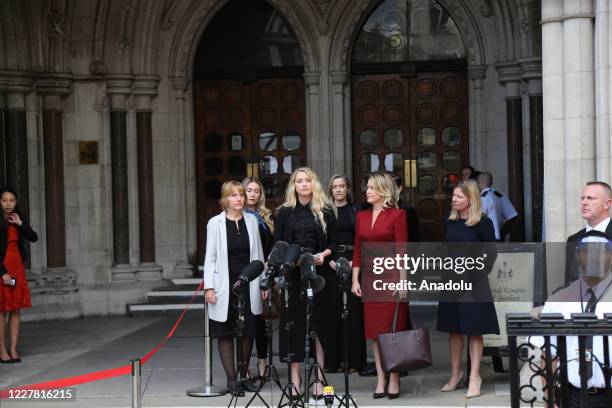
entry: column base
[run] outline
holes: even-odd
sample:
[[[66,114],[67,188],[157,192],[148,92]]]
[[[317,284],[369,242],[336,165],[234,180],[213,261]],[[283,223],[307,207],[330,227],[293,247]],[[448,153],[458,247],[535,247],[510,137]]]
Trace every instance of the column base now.
[[[192,278],[194,275],[194,270],[192,265],[186,262],[180,262],[178,263],[177,263],[172,272],[171,278],[175,279],[186,278]]]
[[[112,282],[121,282],[136,281],[136,275],[137,269],[132,266],[133,265],[127,264],[120,264],[113,266],[112,273]]]
[[[136,279],[139,281],[158,281],[163,279],[162,273],[164,269],[159,265],[153,262],[146,262],[138,265],[138,269],[136,273]]]
[[[43,292],[50,293],[56,293],[77,292],[78,288],[76,284],[76,273],[65,267],[56,267],[52,268],[45,268],[38,281],[39,287]]]

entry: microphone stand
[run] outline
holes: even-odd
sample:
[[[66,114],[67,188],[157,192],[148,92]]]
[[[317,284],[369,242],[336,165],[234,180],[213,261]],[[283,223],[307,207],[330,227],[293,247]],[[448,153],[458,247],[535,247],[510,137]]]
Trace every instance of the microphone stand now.
[[[351,403],[356,408],[358,406],[350,393],[349,384],[349,373],[348,352],[349,334],[348,319],[349,315],[348,304],[348,281],[341,278],[340,282],[340,286],[342,290],[342,296],[343,304],[341,314],[343,338],[343,367],[345,384],[344,393],[340,398],[340,403],[337,408],[344,406],[346,408],[350,408]]]
[[[317,336],[316,331],[310,329],[312,312],[314,305],[314,293],[309,280],[305,289],[306,301],[306,325],[305,346],[304,369],[304,376],[306,380],[306,387],[304,393],[304,400],[309,402],[309,390],[310,386],[320,383],[324,385],[328,383],[316,358],[316,350],[311,362],[311,341],[316,341]],[[311,377],[315,377],[311,383],[310,381]]]
[[[268,364],[267,364],[259,386],[255,393],[246,405],[245,408],[249,407],[257,395],[261,399],[266,407],[271,408],[261,397],[260,392],[267,382],[274,382],[284,395],[285,392],[281,383],[279,375],[273,361],[273,338],[272,319],[270,318],[273,306],[272,298],[273,294],[273,291],[277,289],[273,283],[269,289],[267,301],[268,318],[265,319],[265,330],[267,342],[268,354]]]
[[[235,306],[237,309],[238,313],[236,325],[236,331],[238,350],[237,349],[238,369],[236,387],[237,392],[233,394],[228,404],[228,408],[232,406],[232,402],[235,408],[239,397],[238,395],[242,387],[245,380],[242,376],[242,374],[244,367],[242,344],[242,340],[245,323],[244,311],[245,303],[245,296],[241,287],[237,294],[237,300]]]
[[[277,408],[280,408],[286,406],[291,408],[298,407],[304,407],[304,400],[293,382],[291,367],[292,358],[295,354],[289,352],[290,348],[290,337],[294,322],[289,320],[290,302],[290,292],[289,294],[291,283],[290,279],[285,273],[282,278],[282,285],[284,292],[285,308],[287,319],[287,321],[284,329],[287,331],[286,342],[286,350],[287,354],[286,357],[288,376],[288,382],[282,391],[282,395]],[[283,400],[286,396],[287,399],[287,403],[283,404]],[[295,389],[296,396],[292,397],[292,393]]]

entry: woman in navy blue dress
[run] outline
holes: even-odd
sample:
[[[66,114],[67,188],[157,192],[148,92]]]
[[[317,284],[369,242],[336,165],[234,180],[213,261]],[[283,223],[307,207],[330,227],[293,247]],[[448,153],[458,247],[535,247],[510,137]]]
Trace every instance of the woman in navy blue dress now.
[[[483,334],[499,334],[499,328],[495,307],[492,301],[484,301],[481,297],[479,301],[439,302],[437,331],[449,332],[449,345],[451,361],[451,377],[440,391],[454,391],[462,381],[464,373],[461,367],[461,359],[464,342],[463,336],[467,335],[471,362],[469,385],[466,397],[470,398],[479,396],[482,381],[479,372],[483,350]],[[452,210],[446,224],[446,241],[451,242],[475,242],[492,243],[496,241],[492,221],[483,214],[481,210],[479,189],[476,182],[472,180],[461,181],[454,189],[452,197]],[[474,283],[478,287],[477,292],[479,297],[484,293],[490,293],[490,289],[486,275]],[[495,257],[490,255],[487,264],[493,263]]]

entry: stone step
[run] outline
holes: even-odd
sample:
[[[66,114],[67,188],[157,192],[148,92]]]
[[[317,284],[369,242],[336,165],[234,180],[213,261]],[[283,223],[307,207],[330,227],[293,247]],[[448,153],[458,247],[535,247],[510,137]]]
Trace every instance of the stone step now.
[[[148,314],[153,315],[168,314],[172,315],[179,314],[185,309],[187,303],[161,303],[157,304],[147,303],[141,304],[132,304],[127,306],[127,315],[144,315]],[[204,307],[204,303],[194,303],[188,308],[188,313],[196,311],[201,313]]]

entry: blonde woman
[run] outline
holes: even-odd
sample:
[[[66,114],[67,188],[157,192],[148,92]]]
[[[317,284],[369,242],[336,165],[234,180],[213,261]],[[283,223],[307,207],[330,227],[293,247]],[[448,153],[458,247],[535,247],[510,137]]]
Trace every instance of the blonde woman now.
[[[302,167],[295,170],[289,178],[284,203],[278,208],[274,235],[275,241],[283,241],[301,246],[302,252],[310,252],[314,255],[317,273],[325,278],[326,282],[324,289],[316,295],[312,321],[317,335],[315,347],[317,360],[321,368],[324,368],[326,355],[337,355],[336,321],[328,316],[335,316],[337,309],[337,301],[335,297],[337,282],[335,273],[328,265],[335,250],[336,218],[317,176],[310,168]],[[291,374],[292,381],[295,387],[291,395],[296,395],[299,391],[302,380],[300,376],[300,364],[304,359],[305,319],[306,311],[305,301],[301,296],[300,270],[296,268],[291,274],[290,302],[288,314],[282,307],[280,327],[285,327],[288,321],[294,323],[289,337],[290,345],[287,351],[287,332],[281,329],[279,343],[281,358],[285,358],[288,353],[292,353]],[[323,394],[322,384],[316,383],[312,392],[314,399],[321,399]]]
[[[388,174],[377,172],[369,176],[366,193],[367,201],[373,208],[358,212],[356,219],[356,232],[354,245],[352,287],[352,291],[358,298],[362,296],[360,277],[362,255],[361,250],[361,244],[365,242],[395,242],[400,243],[408,241],[406,214],[404,210],[396,208],[400,194],[394,181]],[[379,334],[386,333],[391,330],[396,302],[364,302],[364,322],[366,338],[372,340],[377,377],[377,384],[373,396],[374,400],[383,398],[394,399],[398,398],[400,392],[399,373],[390,373],[388,385],[386,374],[381,367],[377,338]],[[407,302],[402,302],[399,307],[397,321],[397,331],[406,330],[408,311]],[[371,272],[365,270],[363,279],[369,281],[372,277]]]
[[[253,215],[257,218],[260,236],[266,261],[272,247],[273,241],[274,223],[271,216],[273,212],[266,207],[266,202],[264,189],[263,185],[259,179],[255,177],[248,177],[241,181],[246,193],[246,212]],[[255,339],[258,361],[258,373],[260,378],[264,375],[266,366],[267,351],[267,340],[265,334],[265,324],[264,320],[260,318],[258,323],[257,332]],[[249,348],[249,357],[251,352]]]
[[[479,396],[482,381],[480,375],[480,367],[483,350],[483,340],[482,335],[492,333],[499,334],[499,327],[493,302],[464,302],[439,302],[437,330],[449,333],[449,344],[451,363],[451,377],[441,390],[445,392],[454,390],[461,385],[464,373],[461,367],[461,359],[464,342],[463,336],[467,334],[471,363],[469,386],[465,397],[470,398]],[[452,209],[446,224],[446,241],[451,242],[481,242],[488,243],[496,241],[493,222],[482,213],[480,201],[480,193],[476,180],[463,180],[454,188],[452,198]],[[477,290],[481,297],[485,291],[489,290],[488,279],[477,282],[486,286]]]
[[[236,371],[234,364],[234,347],[235,327],[237,319],[236,296],[230,288],[237,280],[243,268],[254,260],[264,261],[263,252],[256,217],[244,211],[246,196],[244,187],[237,181],[227,181],[222,185],[220,204],[223,211],[210,219],[207,225],[207,238],[204,270],[205,300],[209,304],[208,309],[210,336],[218,338],[218,347],[222,364],[226,373],[228,390],[234,395],[242,396],[245,392],[238,387]],[[249,290],[245,292],[246,297],[245,318],[242,344],[237,345],[243,349],[243,360],[249,357],[252,345],[252,340],[256,335],[257,315],[262,314],[262,304],[258,277],[250,283]],[[247,365],[244,360],[238,364],[243,370],[240,374],[244,378]]]

